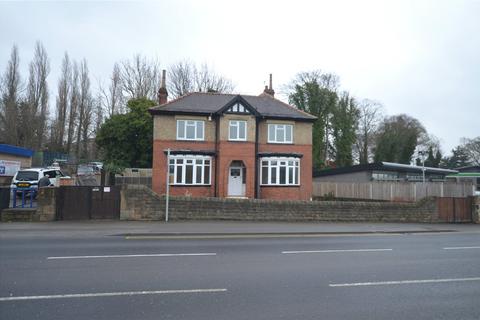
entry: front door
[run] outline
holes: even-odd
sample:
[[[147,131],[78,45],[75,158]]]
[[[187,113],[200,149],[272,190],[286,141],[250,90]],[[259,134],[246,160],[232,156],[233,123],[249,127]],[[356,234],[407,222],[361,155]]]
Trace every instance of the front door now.
[[[239,197],[244,196],[243,179],[243,168],[241,167],[230,167],[229,170],[228,192],[228,196],[235,196]]]

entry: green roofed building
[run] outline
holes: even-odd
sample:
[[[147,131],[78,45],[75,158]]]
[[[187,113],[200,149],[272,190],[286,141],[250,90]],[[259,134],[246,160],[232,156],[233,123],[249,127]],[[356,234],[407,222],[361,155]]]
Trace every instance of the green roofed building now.
[[[476,194],[480,196],[480,166],[470,166],[466,167],[463,167],[455,169],[459,171],[459,172],[455,174],[451,174],[446,176],[446,180],[448,181],[463,182],[471,182],[476,185]]]

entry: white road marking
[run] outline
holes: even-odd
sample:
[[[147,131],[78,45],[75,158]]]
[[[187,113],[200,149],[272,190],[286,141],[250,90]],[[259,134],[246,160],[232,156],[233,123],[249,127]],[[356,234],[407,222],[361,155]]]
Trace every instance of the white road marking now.
[[[142,254],[120,255],[106,255],[74,256],[65,256],[47,257],[47,260],[71,259],[86,259],[107,258],[127,258],[150,257],[172,257],[195,256],[215,256],[217,253],[175,253],[177,254],[169,253],[163,254]]]
[[[475,277],[473,278],[469,278],[437,279],[415,280],[393,281],[373,282],[353,283],[333,284],[329,284],[330,287],[345,287],[368,286],[392,285],[413,284],[436,283],[457,282],[480,281],[480,277]]]
[[[353,252],[378,252],[387,251],[391,251],[394,249],[339,249],[337,250],[322,250],[302,251],[282,251],[282,254],[294,254],[313,253],[332,253]]]
[[[95,293],[73,294],[53,295],[31,296],[24,296],[0,297],[0,302],[5,301],[34,300],[53,299],[78,298],[101,297],[123,296],[146,295],[169,294],[181,294],[204,293],[211,293],[226,292],[228,289],[192,289],[190,290],[169,290],[147,291],[137,291],[117,292]]]
[[[480,249],[480,246],[473,246],[469,247],[448,247],[442,248],[445,250],[458,250],[475,249]]]

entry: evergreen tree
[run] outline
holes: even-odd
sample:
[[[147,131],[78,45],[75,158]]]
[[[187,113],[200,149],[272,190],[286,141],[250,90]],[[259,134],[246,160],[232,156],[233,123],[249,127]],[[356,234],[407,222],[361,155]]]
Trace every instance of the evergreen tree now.
[[[314,122],[312,132],[312,145],[313,167],[320,168],[326,165],[328,158],[328,152],[330,144],[329,137],[332,131],[331,127],[332,113],[338,101],[338,97],[336,90],[338,80],[336,76],[332,74],[325,74],[318,71],[298,74],[296,78],[290,86],[289,102],[300,110],[305,111],[319,118]]]
[[[418,120],[407,115],[403,114],[386,118],[380,126],[377,137],[375,153],[375,161],[378,162],[383,161],[410,164],[413,155],[418,144],[418,140],[421,134],[425,132],[425,130]]]
[[[332,129],[332,133],[334,140],[335,163],[337,167],[349,166],[353,164],[352,149],[356,139],[356,130],[359,113],[354,99],[350,97],[348,93],[344,91],[334,108],[331,120]]]
[[[104,159],[107,163],[123,167],[133,167],[148,168],[152,166],[153,123],[152,118],[148,111],[149,108],[154,106],[157,102],[143,98],[129,100],[127,104],[129,112],[122,114],[118,114],[114,115],[110,118],[101,126],[96,138],[97,145],[104,155]]]
[[[463,147],[464,146],[458,146],[452,150],[452,156],[443,158],[440,163],[441,167],[446,168],[453,169],[472,165],[472,164],[466,151]]]

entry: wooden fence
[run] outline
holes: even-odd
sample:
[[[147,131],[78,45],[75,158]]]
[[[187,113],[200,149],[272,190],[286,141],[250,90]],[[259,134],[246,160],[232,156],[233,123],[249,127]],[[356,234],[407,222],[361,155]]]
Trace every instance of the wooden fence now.
[[[413,202],[426,197],[457,197],[461,198],[475,195],[475,188],[474,184],[466,183],[428,182],[427,183],[399,182],[379,182],[357,183],[333,182],[317,182],[313,181],[313,197],[324,197],[360,199]]]

